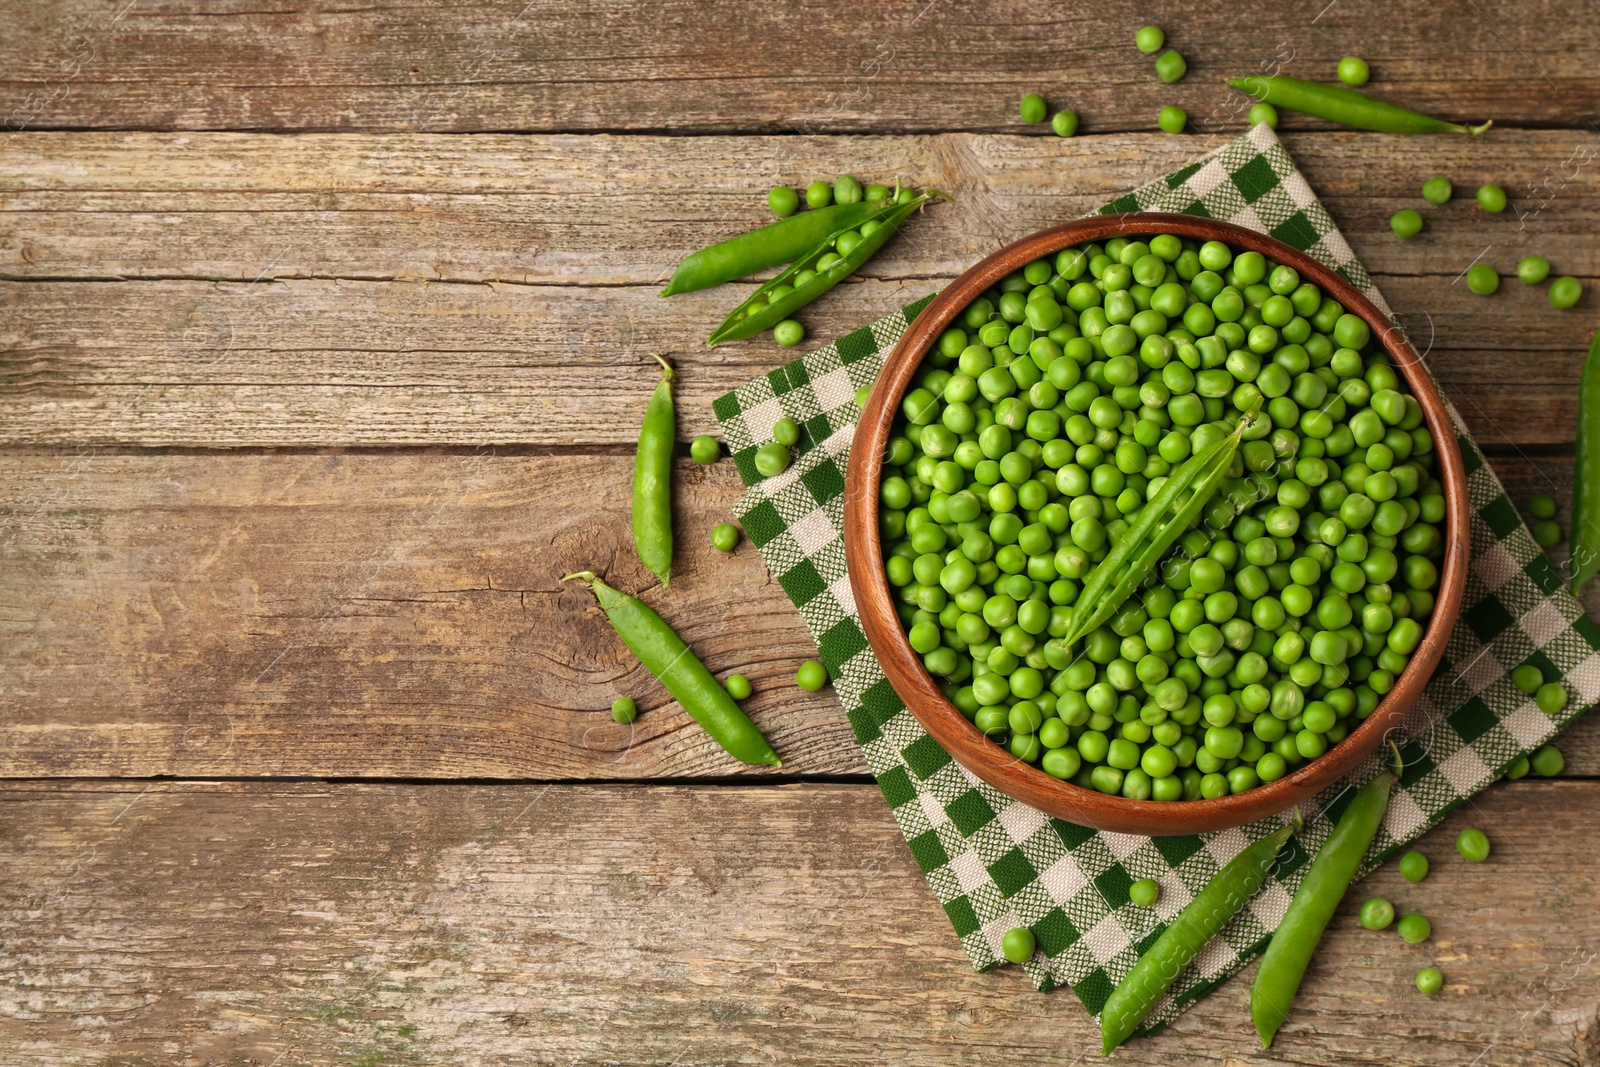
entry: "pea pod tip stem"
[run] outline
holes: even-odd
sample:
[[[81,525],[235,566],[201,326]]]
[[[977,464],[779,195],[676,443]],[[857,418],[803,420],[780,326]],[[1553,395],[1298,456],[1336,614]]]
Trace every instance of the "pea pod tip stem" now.
[[[564,582],[575,579],[587,582],[592,582],[598,580],[596,574],[592,571],[579,571],[568,574],[562,577],[559,581]]]

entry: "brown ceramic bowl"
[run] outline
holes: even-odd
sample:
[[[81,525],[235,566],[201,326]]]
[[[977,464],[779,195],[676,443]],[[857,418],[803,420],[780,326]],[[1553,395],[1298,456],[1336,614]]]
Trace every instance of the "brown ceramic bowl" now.
[[[1186,215],[1134,213],[1088,218],[1035,233],[987,257],[947,286],[908,329],[887,361],[859,422],[848,473],[844,528],[849,577],[865,631],[894,688],[930,734],[967,769],[1002,792],[1059,818],[1104,830],[1155,835],[1183,834],[1241,825],[1286,810],[1343,777],[1375,749],[1418,698],[1440,658],[1458,616],[1469,552],[1468,502],[1462,461],[1444,403],[1415,351],[1376,307],[1341,277],[1308,256],[1266,236],[1228,224]],[[1275,782],[1220,799],[1172,802],[1138,801],[1106,795],[1051,777],[984,737],[943,695],[911,646],[896,614],[882,564],[878,511],[882,460],[902,398],[925,354],[962,310],[1003,277],[1034,260],[1075,244],[1118,236],[1151,235],[1165,232],[1254,250],[1294,268],[1368,323],[1420,404],[1436,445],[1436,473],[1446,500],[1444,556],[1436,605],[1422,641],[1394,686],[1371,715],[1329,752]]]

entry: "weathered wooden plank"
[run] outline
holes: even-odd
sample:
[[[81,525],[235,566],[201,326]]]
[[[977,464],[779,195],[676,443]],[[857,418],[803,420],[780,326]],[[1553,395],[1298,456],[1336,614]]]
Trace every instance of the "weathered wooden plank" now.
[[[1331,6],[1169,4],[1160,11],[1170,45],[1186,54],[1191,74],[1175,87],[1155,78],[1152,59],[1133,50],[1133,33],[1151,14],[1133,3],[1054,6],[904,0],[871,6],[837,3],[755,8],[731,2],[525,4],[525,0],[477,0],[441,7],[395,3],[274,9],[243,2],[83,0],[40,6],[9,0],[2,20],[11,30],[0,49],[0,91],[8,127],[132,126],[207,129],[846,131],[1020,128],[1015,101],[1035,89],[1083,114],[1087,130],[1151,129],[1160,106],[1178,102],[1197,118],[1236,122],[1243,110],[1220,83],[1225,76],[1276,70],[1331,81],[1338,56],[1357,48],[1374,66],[1374,92],[1448,115],[1516,124],[1574,123],[1599,116],[1600,82],[1587,62],[1586,8],[1576,0],[1479,0],[1468,8],[1346,0]]]
[[[357,1062],[691,1064],[888,1062],[911,1065],[1089,1061],[1098,1054],[1097,1030],[1069,991],[1037,995],[1015,968],[974,975],[874,787],[402,787],[102,783],[9,785],[0,833],[0,925],[8,951],[0,968],[1,1038],[10,1064]],[[1595,783],[1522,783],[1493,788],[1422,841],[1434,872],[1416,887],[1383,870],[1355,890],[1330,928],[1273,1054],[1261,1054],[1247,1019],[1248,970],[1128,1054],[1158,1063],[1427,1065],[1592,1064],[1600,993],[1588,813],[1600,799]],[[1433,940],[1414,948],[1355,924],[1358,901],[1378,892],[1433,919]],[[1496,851],[1484,865],[1461,862],[1449,841],[1468,824],[1490,832]],[[1445,990],[1427,999],[1410,988],[1413,973],[1431,962],[1446,972]]]
[[[678,552],[669,595],[634,559],[628,516],[631,456],[500,455],[487,451],[459,454],[131,455],[0,455],[7,505],[3,540],[5,673],[0,758],[10,776],[48,774],[618,778],[732,774],[745,771],[686,716],[622,645],[586,591],[557,582],[562,574],[592,567],[655,604],[718,675],[744,672],[757,689],[747,706],[794,773],[864,773],[860,755],[832,693],[805,694],[792,683],[798,663],[817,654],[800,620],[747,541],[729,557],[710,548],[709,532],[740,494],[733,465],[679,464]],[[637,696],[643,713],[631,727],[611,722],[610,702],[623,694]]]
[[[740,494],[733,465],[679,465],[678,555],[670,591],[660,590],[633,558],[627,514],[631,460],[625,452],[592,456],[394,451],[371,454],[122,454],[85,450],[81,453],[0,453],[0,565],[5,576],[0,631],[7,662],[0,688],[0,774],[12,777],[65,775],[506,777],[524,779],[673,777],[745,773],[685,717],[620,645],[586,593],[557,587],[560,574],[594,566],[659,607],[717,673],[744,672],[757,689],[748,706],[785,760],[785,773],[864,773],[867,768],[832,693],[805,694],[791,683],[796,664],[816,654],[797,614],[747,541],[730,557],[709,549],[708,532]],[[1497,461],[1518,500],[1545,488],[1567,506],[1571,460]],[[1577,725],[1561,743],[1573,774],[1600,775],[1600,720]],[[631,728],[611,723],[608,704],[623,693],[639,696],[644,712]],[[1587,601],[1600,610],[1600,584]]]
[[[763,337],[706,352],[702,337],[746,289],[739,285],[660,301],[653,291],[681,254],[762,218],[751,170],[793,179],[847,169],[951,189],[958,202],[936,207],[872,263],[866,282],[844,287],[802,315],[816,340],[837,336],[931,290],[998,245],[1038,227],[1077,215],[1187,157],[1211,140],[1139,137],[1058,140],[962,135],[922,138],[294,137],[42,134],[18,136],[0,164],[0,265],[13,282],[0,286],[3,439],[8,442],[219,446],[416,443],[627,443],[637,406],[652,380],[647,351],[672,351],[684,361],[685,428],[710,429],[709,399],[788,356]],[[1600,260],[1587,237],[1600,222],[1600,188],[1590,167],[1564,185],[1528,191],[1521,218],[1483,216],[1463,201],[1429,212],[1430,228],[1412,242],[1395,241],[1385,221],[1433,171],[1454,174],[1464,185],[1487,175],[1459,138],[1408,142],[1376,157],[1370,137],[1306,134],[1293,147],[1478,434],[1523,443],[1570,443],[1584,316],[1549,309],[1542,290],[1511,284],[1491,299],[1471,296],[1455,277],[1490,244],[1489,258],[1508,271],[1519,254],[1538,250],[1564,271],[1600,279]],[[1516,154],[1557,174],[1579,142],[1574,134],[1509,133]]]

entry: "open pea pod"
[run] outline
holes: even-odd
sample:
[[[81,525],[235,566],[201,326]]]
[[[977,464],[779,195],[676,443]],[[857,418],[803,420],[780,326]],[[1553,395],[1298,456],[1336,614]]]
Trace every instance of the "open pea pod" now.
[[[822,295],[865,263],[893,235],[904,220],[938,194],[925,192],[904,203],[887,204],[876,209],[870,217],[855,225],[841,227],[825,237],[776,277],[765,283],[727,317],[708,339],[708,345],[744,338],[772,327]],[[816,276],[774,302],[766,303],[767,297],[777,286],[790,286],[793,278],[833,248],[839,236],[875,219],[882,224],[859,243],[851,252],[826,269],[816,271]],[[754,310],[750,308],[759,298],[764,305]]]
[[[857,227],[879,214],[880,205],[858,202],[849,204],[838,204],[797,214],[696,252],[681,262],[661,295],[666,296],[703,289],[796,260],[831,235]]]
[[[1111,550],[1090,575],[1076,603],[1071,628],[1063,640],[1069,646],[1106,622],[1148,577],[1173,543],[1195,524],[1227,474],[1245,429],[1252,423],[1260,404],[1244,415],[1230,436],[1211,444],[1178,467]],[[1180,504],[1178,498],[1188,489],[1191,494]]]

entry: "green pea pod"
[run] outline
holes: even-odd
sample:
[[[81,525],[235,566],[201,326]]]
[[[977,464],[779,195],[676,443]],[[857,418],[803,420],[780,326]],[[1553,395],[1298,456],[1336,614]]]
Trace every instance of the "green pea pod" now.
[[[1591,344],[1582,374],[1578,404],[1573,506],[1570,539],[1573,594],[1578,594],[1584,585],[1600,571],[1600,331]]]
[[[1251,1015],[1264,1048],[1270,1047],[1274,1036],[1286,1018],[1306,969],[1328,923],[1354,877],[1382,821],[1392,787],[1397,780],[1399,756],[1396,749],[1397,769],[1382,771],[1355,795],[1309,868],[1263,956],[1251,993]]]
[[[1104,1056],[1127,1040],[1206,944],[1254,897],[1270,872],[1280,849],[1298,828],[1298,810],[1295,824],[1285,826],[1252,844],[1216,873],[1141,957],[1105,1003],[1100,1016]]]
[[[766,739],[685,643],[657,613],[646,604],[607,585],[589,570],[563,576],[562,581],[577,579],[588,583],[609,620],[628,647],[684,708],[727,752],[745,763],[782,766]]]
[[[1243,434],[1259,409],[1259,404],[1243,416],[1230,436],[1211,444],[1179,466],[1086,580],[1075,605],[1072,625],[1063,641],[1069,646],[1105,623],[1149,576],[1173,543],[1193,526],[1228,472]],[[1186,490],[1193,489],[1188,499],[1179,507],[1178,498]]]
[[[1345,87],[1328,85],[1280,75],[1258,76],[1229,79],[1228,84],[1262,102],[1278,107],[1322,118],[1344,125],[1381,132],[1412,134],[1455,133],[1478,135],[1490,128],[1492,120],[1475,126],[1448,122],[1422,114]]]
[[[838,204],[797,214],[694,253],[680,263],[661,296],[699,290],[796,260],[831,234],[857,227],[877,214],[879,205],[860,203]]]
[[[835,231],[793,262],[784,272],[764,284],[742,304],[732,312],[708,339],[709,346],[750,336],[775,325],[822,295],[865,263],[897,230],[900,224],[914,211],[929,202],[931,194],[921,194],[904,204],[892,204],[876,209],[875,216],[882,224],[872,234],[864,238],[852,252],[827,269],[817,271],[816,277],[778,300],[752,312],[748,308],[758,297],[763,300],[778,285],[788,285],[793,277],[832,249],[838,237],[858,227],[851,226]]]
[[[668,586],[674,545],[672,523],[671,490],[671,463],[676,434],[675,412],[671,389],[674,371],[662,357],[654,355],[662,367],[662,376],[650,399],[641,427],[636,450],[632,500],[632,530],[637,554],[646,567],[659,578],[664,586]]]

